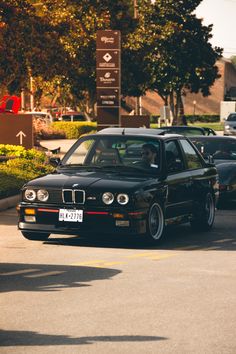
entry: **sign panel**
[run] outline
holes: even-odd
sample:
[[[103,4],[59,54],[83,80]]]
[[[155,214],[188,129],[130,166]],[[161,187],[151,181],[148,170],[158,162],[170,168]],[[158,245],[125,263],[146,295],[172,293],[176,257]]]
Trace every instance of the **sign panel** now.
[[[115,88],[119,88],[120,86],[120,77],[119,70],[105,70],[97,69],[97,88],[110,87]]]
[[[123,127],[140,128],[138,127],[150,128],[150,118],[151,117],[142,115],[143,116],[135,115],[123,115],[125,116],[121,116],[121,126]]]
[[[119,114],[119,107],[115,108],[113,107],[98,107],[97,110],[97,114],[99,118],[98,125],[104,125],[119,126],[119,120],[117,119]]]
[[[28,149],[33,148],[33,132],[32,115],[26,114],[28,115],[20,114],[6,114],[2,113],[0,116],[0,144],[4,144],[21,145]]]
[[[120,35],[119,31],[105,30],[100,30],[98,31],[97,32],[97,49],[120,49]]]
[[[102,69],[119,69],[120,65],[120,53],[118,50],[112,51],[113,50],[108,51],[98,50],[96,54],[97,68],[97,69],[101,68]]]
[[[120,31],[104,30],[99,30],[97,33],[96,67],[97,101],[97,125],[99,129],[105,126],[120,126]]]
[[[120,104],[120,98],[119,89],[113,89],[109,88],[109,89],[98,88],[97,91],[97,107],[101,107],[99,106],[106,107],[114,107],[114,106],[118,107]]]

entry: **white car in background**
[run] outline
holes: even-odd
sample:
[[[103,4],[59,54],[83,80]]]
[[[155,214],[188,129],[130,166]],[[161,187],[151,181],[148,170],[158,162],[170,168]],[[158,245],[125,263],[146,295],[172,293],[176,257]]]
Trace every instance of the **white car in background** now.
[[[236,112],[232,113],[230,113],[226,120],[224,122],[224,134],[225,136],[234,135],[236,136]]]
[[[51,114],[47,112],[37,111],[33,111],[29,112],[25,112],[25,114],[31,114],[34,119],[41,121],[47,124],[51,124],[49,123],[53,122],[53,118]]]

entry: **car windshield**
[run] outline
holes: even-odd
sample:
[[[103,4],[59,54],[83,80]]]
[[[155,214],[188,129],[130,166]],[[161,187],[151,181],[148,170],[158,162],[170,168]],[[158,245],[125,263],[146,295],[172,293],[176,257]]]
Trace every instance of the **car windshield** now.
[[[232,121],[236,122],[236,114],[230,114],[227,119],[228,122],[232,122],[230,121],[234,122]]]
[[[160,143],[158,139],[139,137],[115,136],[102,136],[98,135],[96,136],[86,137],[79,140],[67,153],[62,160],[61,168],[68,167],[89,168],[109,170],[116,171],[120,169],[120,171],[127,170],[136,170],[156,173],[159,171],[160,161]]]
[[[186,136],[192,136],[201,135],[205,135],[204,130],[200,128],[199,129],[194,127],[195,128],[187,127],[176,127],[172,126],[172,127],[163,128],[159,128],[166,130],[166,132],[170,133],[183,135]]]
[[[71,114],[73,115],[62,115],[62,120],[65,121],[86,121],[86,120],[85,116],[81,114],[75,115]]]
[[[198,149],[203,155],[212,155],[214,159],[231,160],[236,160],[236,138],[235,141],[231,139],[214,139],[210,140],[206,139],[191,139]]]

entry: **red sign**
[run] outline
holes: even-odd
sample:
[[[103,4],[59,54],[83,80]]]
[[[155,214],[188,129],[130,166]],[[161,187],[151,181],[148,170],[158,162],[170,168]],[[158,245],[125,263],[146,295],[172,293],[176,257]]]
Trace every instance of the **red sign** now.
[[[20,97],[16,96],[4,95],[0,104],[0,113],[12,113],[17,114],[19,110],[21,105],[21,101]]]

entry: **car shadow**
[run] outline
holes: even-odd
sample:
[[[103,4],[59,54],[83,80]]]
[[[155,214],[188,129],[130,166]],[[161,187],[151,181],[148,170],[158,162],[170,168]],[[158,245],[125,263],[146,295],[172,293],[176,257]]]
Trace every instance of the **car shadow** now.
[[[1,346],[7,347],[10,346],[37,346],[60,345],[89,345],[93,344],[97,342],[146,342],[166,340],[169,338],[165,337],[153,336],[129,335],[100,336],[73,337],[65,335],[56,335],[42,334],[37,332],[29,331],[10,331],[0,330],[0,340]]]
[[[56,245],[84,247],[110,248],[133,249],[149,249],[182,250],[195,250],[199,249],[204,250],[236,250],[235,217],[235,212],[232,212],[232,215],[227,212],[227,216],[231,216],[230,221],[227,225],[224,223],[225,215],[225,211],[217,211],[217,215],[214,226],[210,232],[204,232],[194,231],[189,224],[168,227],[164,238],[159,243],[154,245],[150,243],[142,236],[127,236],[123,234],[119,236],[112,233],[107,235],[96,234],[96,236],[67,236],[53,235],[43,244],[52,245]]]
[[[54,265],[46,264],[30,264],[8,263],[0,263],[0,292],[25,291],[48,292],[59,291],[66,288],[72,288],[91,286],[91,282],[95,280],[100,280],[109,279],[122,272],[116,269],[111,269],[99,267],[77,266]]]

